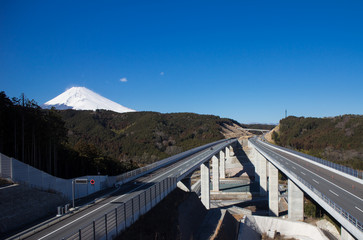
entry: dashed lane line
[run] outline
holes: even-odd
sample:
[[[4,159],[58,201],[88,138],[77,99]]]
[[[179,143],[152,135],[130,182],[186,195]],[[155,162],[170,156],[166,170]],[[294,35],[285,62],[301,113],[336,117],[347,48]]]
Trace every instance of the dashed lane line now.
[[[339,197],[339,195],[331,190],[329,189],[330,192]]]
[[[363,210],[359,208],[356,206],[354,207],[363,213]]]
[[[317,180],[313,179],[312,179],[315,183],[319,184],[319,182]]]

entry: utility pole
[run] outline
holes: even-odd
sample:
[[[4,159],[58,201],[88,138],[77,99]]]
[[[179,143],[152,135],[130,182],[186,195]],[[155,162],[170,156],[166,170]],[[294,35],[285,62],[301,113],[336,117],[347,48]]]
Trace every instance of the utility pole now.
[[[287,109],[285,109],[285,118],[287,118]]]

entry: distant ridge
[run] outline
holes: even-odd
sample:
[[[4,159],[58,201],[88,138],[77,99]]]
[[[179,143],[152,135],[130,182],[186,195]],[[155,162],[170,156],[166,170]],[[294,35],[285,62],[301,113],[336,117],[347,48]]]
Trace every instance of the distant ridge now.
[[[72,87],[56,97],[47,102],[42,105],[42,108],[49,109],[53,107],[60,110],[68,109],[81,110],[92,110],[94,111],[98,109],[110,110],[116,112],[120,113],[129,112],[134,112],[135,110],[125,107],[102,96],[84,87]]]

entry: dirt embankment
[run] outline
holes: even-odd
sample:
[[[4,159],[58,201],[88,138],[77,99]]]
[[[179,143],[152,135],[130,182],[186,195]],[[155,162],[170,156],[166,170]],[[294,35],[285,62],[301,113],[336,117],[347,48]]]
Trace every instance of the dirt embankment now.
[[[249,132],[244,130],[239,126],[235,124],[231,125],[224,124],[222,127],[222,131],[221,132],[225,137],[226,138],[247,138],[252,136],[254,134],[249,133]]]
[[[279,133],[279,131],[280,125],[278,125],[270,131],[265,135],[265,139],[271,143],[275,144],[275,142],[272,138],[272,134],[274,131],[278,133]]]

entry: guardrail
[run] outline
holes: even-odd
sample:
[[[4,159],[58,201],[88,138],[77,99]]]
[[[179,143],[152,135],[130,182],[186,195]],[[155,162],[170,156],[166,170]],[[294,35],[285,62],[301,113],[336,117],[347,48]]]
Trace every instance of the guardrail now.
[[[309,155],[304,153],[299,152],[286,148],[280,146],[274,145],[270,143],[265,141],[266,144],[271,145],[278,148],[289,152],[295,154],[309,159],[316,162],[332,168],[350,175],[356,177],[360,179],[363,179],[363,171],[356,170],[349,167],[344,166],[339,164],[312,156]]]
[[[18,183],[26,184],[31,187],[37,188],[41,190],[52,190],[60,193],[70,200],[72,199],[72,179],[64,179],[53,176],[49,174],[13,158],[8,157],[0,153],[0,177],[9,178]],[[93,193],[110,187],[116,183],[122,184],[133,180],[147,173],[158,169],[186,157],[220,143],[228,140],[224,139],[201,146],[176,155],[151,164],[116,176],[106,176],[102,175],[92,176],[84,176],[79,178],[95,179],[97,183],[90,187],[86,185],[77,187],[76,195],[76,199],[86,196]]]
[[[162,181],[155,184],[149,188],[143,191],[136,196],[117,207],[115,209],[108,212],[102,217],[100,217],[85,225],[75,232],[63,238],[64,240],[99,239],[112,239],[138,220],[140,216],[144,214],[166,197],[170,192],[176,188],[176,178],[167,178]]]
[[[201,146],[187,151],[173,156],[165,159],[137,169],[128,172],[120,175],[116,176],[116,183],[122,183],[122,184],[133,180],[137,178],[142,174],[145,174],[151,171],[157,170],[157,169],[169,164],[173,163],[181,159],[186,157],[187,154],[189,156],[200,151],[208,148],[222,142],[229,141],[225,139],[218,141]]]
[[[359,230],[363,233],[363,224],[337,204],[332,200],[315,188],[313,186],[303,179],[290,170],[286,168],[283,169],[286,171],[307,187],[312,191],[320,198],[336,211],[338,213],[346,219],[352,224]],[[254,144],[250,142],[255,148],[259,149],[260,152],[265,152],[259,148]],[[284,164],[279,164],[282,165],[284,168]],[[269,154],[264,153],[267,155]]]

